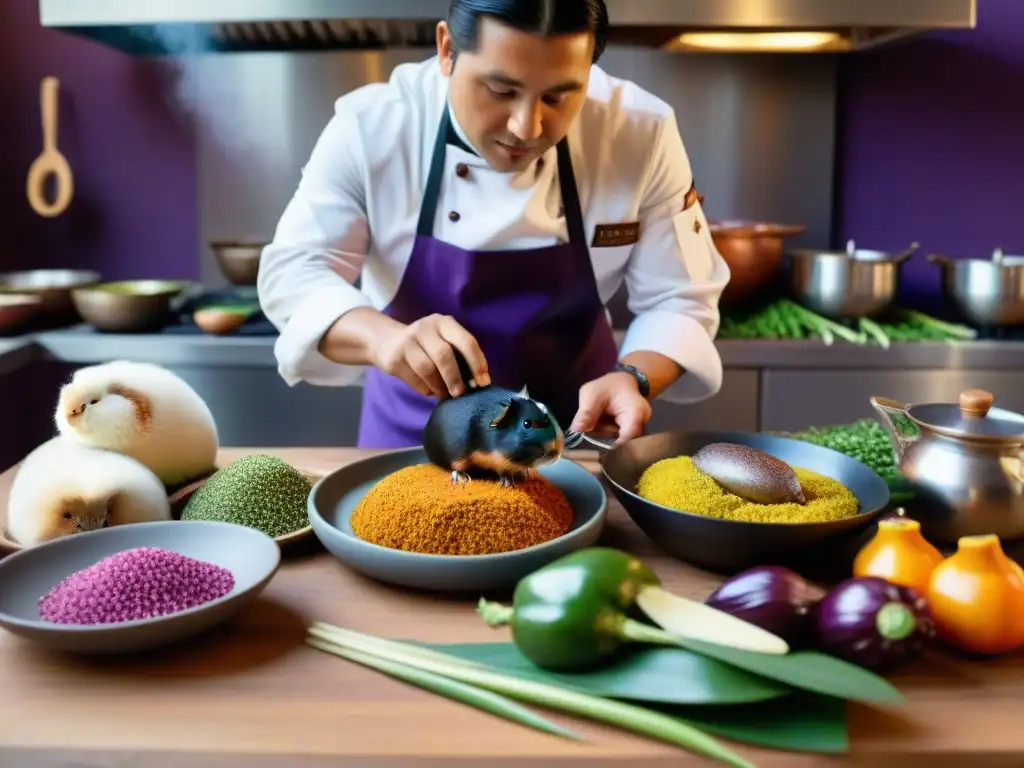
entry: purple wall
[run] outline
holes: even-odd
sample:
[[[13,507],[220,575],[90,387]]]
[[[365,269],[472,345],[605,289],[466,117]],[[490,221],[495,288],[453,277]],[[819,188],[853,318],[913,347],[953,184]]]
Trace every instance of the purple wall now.
[[[0,271],[40,267],[97,268],[107,280],[141,277],[198,278],[195,149],[189,120],[178,116],[164,99],[170,75],[164,65],[132,58],[84,40],[40,27],[37,0],[0,1],[0,208],[3,212],[4,245],[0,250]],[[39,218],[26,201],[25,184],[29,167],[41,150],[40,81],[48,74],[61,79],[58,146],[68,159],[75,177],[76,196],[65,213],[54,219]]]
[[[978,0],[978,27],[974,30],[935,34],[900,46],[847,58],[841,67],[837,172],[836,246],[853,237],[862,246],[897,250],[917,239],[922,251],[905,266],[906,297],[920,300],[939,291],[938,268],[924,259],[924,253],[939,252],[957,256],[988,256],[999,246],[1009,253],[1024,254],[1024,219],[1020,203],[1024,185],[1024,140],[1024,3],[1017,0]]]

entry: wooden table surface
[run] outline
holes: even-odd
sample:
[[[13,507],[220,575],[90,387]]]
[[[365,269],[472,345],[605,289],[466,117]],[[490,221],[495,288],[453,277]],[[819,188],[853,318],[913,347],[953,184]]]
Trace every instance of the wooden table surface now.
[[[588,741],[580,744],[546,736],[410,686],[302,644],[305,622],[317,619],[373,633],[436,642],[507,640],[506,631],[488,629],[475,613],[473,601],[412,594],[359,576],[322,551],[286,562],[259,600],[226,625],[175,649],[136,659],[81,659],[44,651],[0,630],[0,768],[108,766],[150,768],[225,766],[306,768],[345,765],[493,765],[497,766],[626,765],[712,765],[710,761],[672,747],[597,724],[572,722]],[[1024,765],[1024,654],[987,662],[961,660],[936,652],[890,679],[908,695],[908,706],[892,713],[850,705],[851,753],[842,757],[827,757],[735,747],[755,764],[769,768],[817,766],[959,766],[963,768]],[[720,579],[659,554],[610,495],[609,521],[603,543],[631,550],[649,561],[671,590],[695,598],[704,598]],[[367,453],[353,449],[267,449],[300,468],[323,474]],[[14,469],[0,475],[0,504],[6,504]],[[580,451],[572,457],[596,471],[595,454]],[[257,449],[224,449],[222,464]]]

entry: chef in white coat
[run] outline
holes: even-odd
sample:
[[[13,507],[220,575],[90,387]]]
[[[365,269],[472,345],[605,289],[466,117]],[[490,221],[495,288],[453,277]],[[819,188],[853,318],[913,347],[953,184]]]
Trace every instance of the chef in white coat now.
[[[542,400],[565,429],[614,434],[620,442],[641,435],[652,411],[649,401],[678,380],[678,397],[694,403],[718,392],[723,368],[713,341],[719,325],[718,299],[730,276],[714,246],[672,107],[631,82],[610,76],[595,65],[605,46],[608,21],[604,0],[452,0],[448,18],[437,25],[437,56],[424,62],[397,66],[388,82],[365,85],[341,97],[302,174],[301,180],[261,258],[258,285],[261,307],[280,332],[275,348],[280,374],[289,385],[344,386],[366,369],[359,446],[395,448],[421,444],[423,428],[436,399],[492,382]],[[620,347],[615,343],[605,305],[625,280],[634,318]],[[454,350],[461,352],[474,376],[468,383],[461,378]]]

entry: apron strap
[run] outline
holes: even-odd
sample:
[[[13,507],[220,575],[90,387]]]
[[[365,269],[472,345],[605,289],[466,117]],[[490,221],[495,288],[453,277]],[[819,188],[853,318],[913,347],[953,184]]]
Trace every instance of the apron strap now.
[[[444,168],[450,119],[447,106],[442,115],[436,136],[429,173],[423,200],[421,205],[417,228],[417,235],[428,237],[432,236]]]
[[[563,138],[558,144],[556,149],[557,153],[560,187],[569,242],[582,247],[586,247],[586,238],[581,207],[567,138]]]
[[[417,228],[417,235],[431,238],[438,204],[445,162],[450,120],[449,110],[447,106],[442,115],[436,137],[426,186],[420,210]],[[560,190],[570,243],[585,246],[586,240],[581,207],[567,137],[556,146],[558,165]]]

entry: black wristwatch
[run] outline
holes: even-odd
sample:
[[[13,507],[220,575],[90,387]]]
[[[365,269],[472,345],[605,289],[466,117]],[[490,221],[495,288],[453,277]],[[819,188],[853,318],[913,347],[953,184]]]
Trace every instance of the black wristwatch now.
[[[634,366],[619,362],[614,367],[612,372],[622,372],[630,374],[636,381],[640,393],[645,399],[649,397],[650,389],[649,381],[646,375]]]

